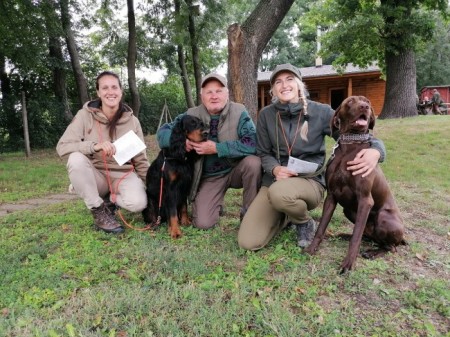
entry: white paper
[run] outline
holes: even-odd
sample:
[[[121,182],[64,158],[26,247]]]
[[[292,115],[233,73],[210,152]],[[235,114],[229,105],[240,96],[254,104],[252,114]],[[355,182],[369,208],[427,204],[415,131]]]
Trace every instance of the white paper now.
[[[289,159],[288,163],[287,168],[297,173],[312,173],[316,171],[318,167],[318,164],[298,159],[290,156]]]
[[[117,163],[121,166],[127,162],[135,156],[146,148],[145,143],[138,137],[134,131],[130,130],[125,134],[118,139],[113,143],[115,147],[116,151],[113,156]]]

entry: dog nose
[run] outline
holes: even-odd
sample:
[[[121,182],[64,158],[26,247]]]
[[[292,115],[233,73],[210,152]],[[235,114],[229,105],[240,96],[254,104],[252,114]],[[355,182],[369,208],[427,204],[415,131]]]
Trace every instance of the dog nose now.
[[[361,103],[360,107],[358,108],[361,110],[367,110],[369,109],[369,105],[366,103]]]
[[[203,131],[202,133],[202,137],[205,139],[207,139],[208,135],[208,132],[207,131]]]

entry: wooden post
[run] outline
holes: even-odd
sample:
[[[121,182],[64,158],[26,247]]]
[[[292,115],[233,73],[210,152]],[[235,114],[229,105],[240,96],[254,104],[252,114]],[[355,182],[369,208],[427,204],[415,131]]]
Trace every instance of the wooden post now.
[[[172,122],[172,118],[169,111],[166,101],[163,107],[159,122],[158,128],[156,129],[159,129],[163,123],[163,118],[165,119],[165,123]]]
[[[26,92],[22,91],[22,113],[23,121],[24,137],[25,145],[26,157],[30,157],[31,153],[30,148],[29,136],[28,123],[26,105],[26,98],[25,93]]]

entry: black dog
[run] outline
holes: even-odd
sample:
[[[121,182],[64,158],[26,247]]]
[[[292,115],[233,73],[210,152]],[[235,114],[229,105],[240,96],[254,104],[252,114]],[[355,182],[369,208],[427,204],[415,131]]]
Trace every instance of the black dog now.
[[[182,235],[179,223],[183,225],[189,225],[190,221],[187,212],[187,200],[192,183],[194,164],[198,156],[194,150],[186,152],[186,139],[195,142],[205,141],[207,137],[204,124],[199,118],[193,116],[185,115],[174,124],[170,139],[170,146],[161,150],[156,158],[150,166],[146,177],[148,205],[143,212],[144,221],[148,224],[155,224],[159,214],[161,222],[168,222],[169,235],[173,238],[177,238]]]

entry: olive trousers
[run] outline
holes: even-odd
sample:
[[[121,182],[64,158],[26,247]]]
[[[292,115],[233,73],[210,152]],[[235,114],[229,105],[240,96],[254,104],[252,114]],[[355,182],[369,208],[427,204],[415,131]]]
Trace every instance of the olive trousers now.
[[[241,248],[249,250],[259,250],[268,244],[272,238],[276,235],[290,222],[297,224],[304,223],[311,219],[309,211],[316,208],[323,199],[325,189],[321,184],[314,180],[306,178],[296,177],[292,177],[274,182],[270,187],[263,186],[248,209],[241,223],[238,235],[238,243]]]

